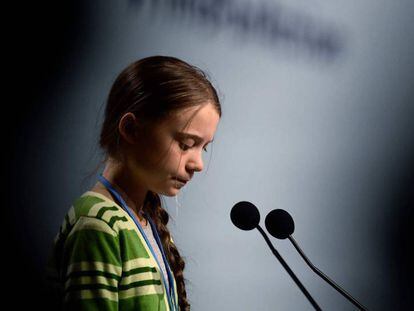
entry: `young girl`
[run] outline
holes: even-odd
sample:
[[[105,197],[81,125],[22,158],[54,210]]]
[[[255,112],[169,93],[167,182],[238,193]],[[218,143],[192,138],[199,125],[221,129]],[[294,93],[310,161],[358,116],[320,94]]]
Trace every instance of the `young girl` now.
[[[200,69],[173,57],[155,56],[142,59],[131,64],[121,72],[112,86],[107,103],[100,139],[100,146],[105,154],[105,167],[94,187],[74,201],[55,239],[50,265],[61,288],[62,306],[64,310],[118,310],[122,311],[189,310],[190,306],[186,294],[183,272],[185,264],[176,247],[167,227],[169,216],[162,206],[159,195],[175,196],[191,179],[195,173],[203,170],[202,154],[213,139],[221,114],[221,107],[216,91]]]

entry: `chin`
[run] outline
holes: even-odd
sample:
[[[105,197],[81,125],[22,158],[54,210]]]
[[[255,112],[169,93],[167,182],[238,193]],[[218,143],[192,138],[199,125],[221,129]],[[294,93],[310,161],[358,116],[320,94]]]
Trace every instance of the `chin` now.
[[[158,193],[169,197],[171,197],[176,196],[180,191],[181,190],[174,187],[172,187],[167,190],[165,190]]]

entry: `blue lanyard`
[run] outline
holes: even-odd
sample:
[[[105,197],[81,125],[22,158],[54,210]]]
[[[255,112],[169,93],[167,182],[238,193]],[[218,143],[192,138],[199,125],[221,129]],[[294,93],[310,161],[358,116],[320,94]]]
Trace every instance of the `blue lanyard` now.
[[[122,207],[129,215],[134,221],[145,240],[147,245],[151,252],[158,265],[162,279],[166,289],[170,310],[179,310],[177,304],[175,300],[174,289],[174,283],[172,274],[159,236],[155,225],[150,217],[144,212],[145,217],[150,224],[156,241],[158,245],[161,252],[162,256],[166,269],[169,282],[169,290],[167,286],[161,267],[154,250],[140,224],[138,220],[121,196],[114,188],[110,182],[103,176],[99,174],[98,178],[111,193],[120,202]]]

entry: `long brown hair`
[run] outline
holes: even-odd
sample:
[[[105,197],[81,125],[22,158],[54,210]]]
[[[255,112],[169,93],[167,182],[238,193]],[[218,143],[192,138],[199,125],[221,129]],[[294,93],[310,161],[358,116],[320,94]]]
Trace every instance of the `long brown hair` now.
[[[119,149],[121,136],[118,130],[118,124],[124,114],[130,112],[134,113],[141,123],[149,127],[154,124],[169,117],[183,109],[203,105],[207,102],[212,103],[221,118],[221,105],[216,91],[210,82],[205,72],[198,68],[174,57],[162,56],[153,56],[138,60],[125,68],[117,77],[111,88],[106,105],[105,114],[100,136],[99,143],[105,154],[106,160],[109,156],[118,160],[121,152]],[[164,249],[177,284],[178,301],[181,311],[190,310],[190,305],[187,299],[183,272],[185,264],[177,248],[171,240],[171,236],[167,226],[169,216],[167,212],[161,205],[160,195],[148,190],[143,207],[144,211],[149,215],[156,225]]]

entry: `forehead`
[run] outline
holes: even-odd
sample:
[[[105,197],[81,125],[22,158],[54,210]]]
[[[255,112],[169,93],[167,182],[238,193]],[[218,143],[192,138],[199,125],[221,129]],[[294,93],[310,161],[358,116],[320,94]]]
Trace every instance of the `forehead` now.
[[[187,133],[194,134],[199,136],[206,140],[211,140],[213,137],[217,127],[219,120],[219,114],[211,103],[206,103],[208,104],[187,108],[179,111],[172,116],[167,123],[169,128],[174,131],[181,131]]]

